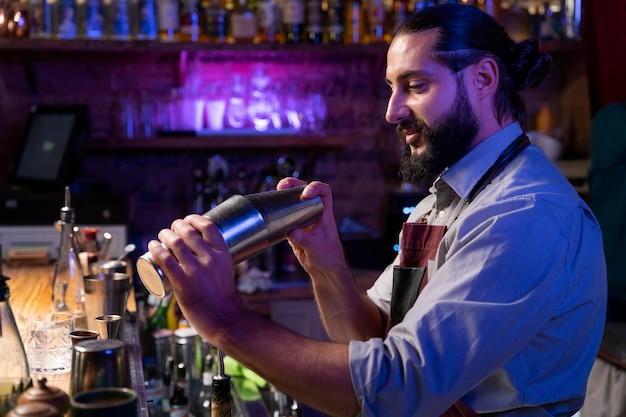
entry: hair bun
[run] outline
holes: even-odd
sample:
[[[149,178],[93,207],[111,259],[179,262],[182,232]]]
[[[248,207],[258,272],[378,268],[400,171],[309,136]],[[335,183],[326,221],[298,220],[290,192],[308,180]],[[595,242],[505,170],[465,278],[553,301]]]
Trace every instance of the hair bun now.
[[[516,85],[516,90],[520,91],[538,86],[546,77],[552,67],[552,59],[549,54],[540,52],[538,43],[533,39],[528,39],[514,44],[512,49],[508,65],[510,75]]]

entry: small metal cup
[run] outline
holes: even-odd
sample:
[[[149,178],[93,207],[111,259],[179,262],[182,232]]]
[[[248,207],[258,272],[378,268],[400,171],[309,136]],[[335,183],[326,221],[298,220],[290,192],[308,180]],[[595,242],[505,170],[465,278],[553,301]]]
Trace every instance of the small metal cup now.
[[[103,339],[120,339],[120,327],[122,320],[122,316],[115,314],[106,314],[108,315],[99,316],[94,319],[98,325],[100,333]]]
[[[98,339],[82,341],[73,346],[70,388],[71,396],[81,392],[98,388],[115,387],[131,387],[130,373],[126,350],[123,341],[116,339]]]
[[[312,199],[302,199],[301,196],[304,186],[287,189],[263,192],[244,196],[234,195],[203,215],[216,224],[229,249],[234,265],[259,254],[267,248],[284,240],[289,232],[293,230],[306,227],[321,219],[323,212],[323,203],[319,196]],[[165,297],[172,289],[162,271],[154,262],[150,253],[146,252],[137,261],[137,271],[143,284],[150,293],[159,298]]]
[[[75,345],[79,342],[85,340],[92,340],[96,339],[100,336],[100,332],[93,330],[81,329],[79,330],[75,330],[70,333],[71,340],[73,345]]]
[[[111,387],[95,389],[78,393],[71,398],[71,413],[73,417],[138,417],[137,393],[133,390],[128,388]]]

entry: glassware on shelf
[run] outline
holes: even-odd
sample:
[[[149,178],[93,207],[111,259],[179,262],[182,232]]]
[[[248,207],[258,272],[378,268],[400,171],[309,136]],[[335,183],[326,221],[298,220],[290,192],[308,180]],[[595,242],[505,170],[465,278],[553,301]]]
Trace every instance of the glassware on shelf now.
[[[263,68],[259,67],[255,71],[251,81],[251,86],[250,95],[248,103],[248,111],[254,127],[258,131],[266,131],[270,126],[273,110],[270,83],[270,77],[264,72]]]
[[[204,104],[207,125],[208,129],[216,131],[222,130],[224,127],[224,118],[226,107],[226,99],[223,94],[221,85],[217,80],[209,83],[207,90],[205,105]]]
[[[234,74],[232,80],[232,84],[230,98],[229,98],[226,110],[226,118],[229,126],[237,129],[242,128],[246,125],[247,117],[246,88],[246,84],[241,75],[242,74]]]

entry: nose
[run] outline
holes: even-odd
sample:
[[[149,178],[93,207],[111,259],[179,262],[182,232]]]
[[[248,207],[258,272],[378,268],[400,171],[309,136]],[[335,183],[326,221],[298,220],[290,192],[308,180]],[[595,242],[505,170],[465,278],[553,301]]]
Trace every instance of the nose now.
[[[410,111],[406,105],[403,95],[401,91],[394,91],[390,95],[385,116],[386,121],[391,124],[397,124],[403,119],[410,116]]]

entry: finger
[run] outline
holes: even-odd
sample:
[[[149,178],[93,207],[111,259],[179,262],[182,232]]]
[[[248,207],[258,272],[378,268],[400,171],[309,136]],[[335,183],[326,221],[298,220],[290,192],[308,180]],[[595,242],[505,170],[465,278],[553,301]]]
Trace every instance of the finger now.
[[[276,188],[277,190],[281,190],[285,189],[292,188],[306,184],[306,182],[300,179],[299,179],[292,177],[285,177],[278,182]]]

